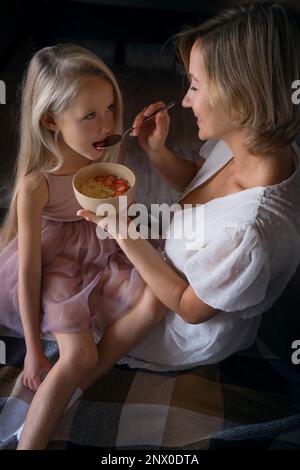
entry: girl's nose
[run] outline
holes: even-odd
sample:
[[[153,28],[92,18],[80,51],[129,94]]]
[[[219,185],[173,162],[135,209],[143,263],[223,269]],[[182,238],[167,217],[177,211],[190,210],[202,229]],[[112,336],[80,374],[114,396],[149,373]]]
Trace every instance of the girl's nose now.
[[[102,128],[98,129],[102,132],[107,133],[105,134],[110,134],[112,131],[112,126],[111,126],[107,124],[100,127]]]
[[[108,134],[112,132],[113,126],[113,122],[112,124],[111,119],[104,119],[99,127],[99,130]]]

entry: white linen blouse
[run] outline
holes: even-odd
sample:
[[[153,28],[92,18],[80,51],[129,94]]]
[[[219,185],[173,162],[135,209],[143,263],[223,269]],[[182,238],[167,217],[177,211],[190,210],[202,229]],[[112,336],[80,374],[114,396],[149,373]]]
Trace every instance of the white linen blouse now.
[[[199,365],[219,362],[235,352],[248,348],[254,342],[263,312],[270,308],[280,296],[295,272],[300,259],[300,150],[295,142],[292,145],[294,150],[295,170],[289,178],[278,184],[264,187],[258,186],[211,200],[207,203],[185,210],[185,221],[197,210],[204,209],[204,233],[193,241],[193,249],[186,249],[186,239],[173,236],[165,240],[165,259],[185,278],[202,301],[211,306],[222,311],[206,322],[194,325],[186,323],[176,312],[168,311],[163,320],[134,348],[118,363],[156,371],[162,371],[186,369]],[[233,157],[230,148],[222,141],[208,140],[200,150],[200,156],[206,160],[199,171],[179,198],[178,202],[222,168]],[[167,233],[175,235],[179,212],[175,213]]]

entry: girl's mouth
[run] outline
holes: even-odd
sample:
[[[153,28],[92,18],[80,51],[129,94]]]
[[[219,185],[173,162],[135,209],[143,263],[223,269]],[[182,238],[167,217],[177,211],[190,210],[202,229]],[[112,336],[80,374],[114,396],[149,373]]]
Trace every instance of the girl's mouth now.
[[[91,145],[93,145],[95,149],[99,151],[102,150],[103,150],[103,148],[105,145],[105,140],[101,141],[95,142]]]

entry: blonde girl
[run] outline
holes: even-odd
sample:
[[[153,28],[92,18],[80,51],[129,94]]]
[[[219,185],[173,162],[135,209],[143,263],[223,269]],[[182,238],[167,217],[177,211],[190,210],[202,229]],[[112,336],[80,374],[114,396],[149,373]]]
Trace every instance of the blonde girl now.
[[[113,239],[98,240],[94,225],[76,215],[79,208],[72,189],[72,177],[79,169],[100,160],[119,161],[118,149],[106,154],[100,147],[109,134],[122,132],[122,97],[114,75],[100,59],[90,52],[77,46],[63,44],[42,49],[35,54],[30,62],[23,87],[20,130],[20,146],[16,167],[15,184],[11,204],[1,232],[0,275],[1,324],[24,335],[26,344],[23,380],[25,386],[36,392],[20,435],[19,449],[42,449],[46,447],[50,434],[74,392],[86,376],[93,377],[93,371],[97,369],[97,377],[111,366],[140,339],[141,335],[161,319],[164,309]],[[59,350],[59,359],[52,368],[43,351],[40,340],[41,336],[57,339]],[[102,338],[97,348],[95,342]]]

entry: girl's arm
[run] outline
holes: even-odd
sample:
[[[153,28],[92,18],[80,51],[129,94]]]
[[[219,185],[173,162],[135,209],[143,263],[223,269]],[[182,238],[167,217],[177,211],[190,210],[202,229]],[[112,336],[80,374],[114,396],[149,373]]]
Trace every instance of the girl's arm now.
[[[165,144],[169,129],[170,119],[167,112],[158,113],[155,118],[142,126],[143,120],[157,110],[164,106],[164,102],[158,102],[149,106],[136,116],[133,125],[135,128],[131,135],[138,136],[139,142],[141,146],[146,152],[150,160],[163,179],[176,191],[183,192],[190,182],[194,177],[201,167],[204,161],[203,159],[192,161],[176,157],[171,151],[166,148]]]
[[[27,353],[25,360],[24,375],[24,384],[30,388],[36,389],[40,382],[40,374],[42,370],[49,369],[47,360],[42,350],[40,339],[41,292],[41,274],[42,270],[41,247],[41,217],[43,208],[47,202],[48,198],[48,190],[47,183],[43,175],[37,174],[31,174],[24,178],[19,187],[17,202],[18,226],[18,247],[19,255],[18,288],[20,314],[23,326]]]

